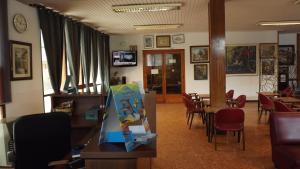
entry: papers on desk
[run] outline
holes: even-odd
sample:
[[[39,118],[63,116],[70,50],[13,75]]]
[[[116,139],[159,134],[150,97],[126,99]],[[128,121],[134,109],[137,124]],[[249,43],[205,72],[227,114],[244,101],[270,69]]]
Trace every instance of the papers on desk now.
[[[99,141],[100,144],[105,143],[124,143],[126,148],[127,152],[131,151],[142,144],[148,144],[157,135],[151,132],[150,127],[147,119],[146,112],[144,108],[141,94],[138,86],[135,82],[134,84],[127,84],[123,85],[111,86],[108,97],[106,105],[107,105],[101,129]]]

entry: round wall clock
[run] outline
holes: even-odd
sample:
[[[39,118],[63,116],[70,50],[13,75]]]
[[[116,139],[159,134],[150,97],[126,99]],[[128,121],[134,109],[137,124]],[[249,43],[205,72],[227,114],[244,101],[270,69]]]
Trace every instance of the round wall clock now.
[[[17,32],[22,33],[25,31],[26,31],[27,27],[27,22],[25,17],[21,14],[15,14],[13,19],[13,23],[14,27],[15,28]]]

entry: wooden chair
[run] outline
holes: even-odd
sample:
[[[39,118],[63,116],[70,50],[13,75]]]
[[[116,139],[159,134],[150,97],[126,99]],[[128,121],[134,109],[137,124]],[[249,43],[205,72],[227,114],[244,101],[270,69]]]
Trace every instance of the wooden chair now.
[[[230,102],[229,102],[231,106],[231,107],[244,108],[246,101],[246,96],[245,95],[241,95],[234,100]]]
[[[205,112],[203,108],[201,103],[200,102],[196,102],[191,99],[185,98],[184,98],[187,105],[187,109],[188,115],[187,124],[189,125],[189,129],[190,129],[194,118],[194,114],[199,114],[201,116],[203,124],[204,122],[205,124]]]
[[[259,112],[258,123],[260,123],[261,117],[263,113],[264,110],[265,112],[265,117],[269,111],[269,115],[270,114],[274,111],[274,104],[272,100],[268,97],[262,94],[259,94],[259,99],[261,108]]]

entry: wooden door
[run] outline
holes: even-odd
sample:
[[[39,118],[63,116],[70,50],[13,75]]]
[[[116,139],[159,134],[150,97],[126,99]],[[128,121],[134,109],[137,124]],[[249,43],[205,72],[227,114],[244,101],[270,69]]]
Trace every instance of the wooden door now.
[[[182,102],[181,95],[185,90],[185,79],[184,74],[185,76],[184,57],[184,49],[176,49],[174,50],[143,50],[144,60],[144,88],[150,90],[156,91],[157,95],[157,102],[163,103],[167,102],[168,103]]]

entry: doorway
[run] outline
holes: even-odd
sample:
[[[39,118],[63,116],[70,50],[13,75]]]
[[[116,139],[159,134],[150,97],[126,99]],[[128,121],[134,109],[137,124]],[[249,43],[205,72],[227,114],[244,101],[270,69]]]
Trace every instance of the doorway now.
[[[182,102],[181,94],[185,91],[185,76],[184,49],[176,49],[172,50],[143,50],[143,68],[144,88],[150,90],[156,91],[157,97],[156,99],[158,103],[175,103]]]

